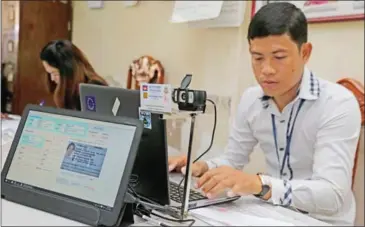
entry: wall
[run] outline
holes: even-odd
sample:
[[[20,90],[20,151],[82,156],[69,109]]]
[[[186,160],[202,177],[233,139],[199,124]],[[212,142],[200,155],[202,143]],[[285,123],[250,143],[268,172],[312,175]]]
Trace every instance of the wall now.
[[[185,73],[193,73],[192,87],[206,89],[209,93],[218,97],[218,126],[213,149],[210,155],[221,152],[226,142],[230,117],[235,110],[239,96],[243,90],[255,83],[251,69],[247,43],[245,38],[249,21],[250,2],[247,7],[245,21],[240,28],[202,29],[189,29],[186,24],[169,24],[173,6],[173,1],[142,1],[135,7],[127,8],[120,2],[104,2],[104,9],[89,10],[85,1],[74,1],[73,41],[84,51],[100,74],[110,79],[114,79],[119,85],[124,87],[129,64],[134,59],[144,54],[149,54],[160,60],[166,69],[167,82],[177,86]],[[309,26],[310,40],[314,46],[312,57],[308,66],[320,77],[333,81],[343,77],[352,77],[364,83],[364,21],[338,23],[316,24]],[[187,121],[169,123],[169,144],[186,151],[186,143],[180,141],[186,141],[188,126]],[[198,120],[197,133],[201,134],[195,140],[195,147],[200,147],[200,152],[208,146],[212,124],[212,114],[207,114]],[[251,164],[245,168],[251,173],[266,169],[262,157],[262,153],[258,150],[253,155]],[[183,127],[181,137],[179,127]]]
[[[216,95],[220,98],[218,108],[219,117],[217,133],[215,144],[216,150],[221,150],[225,144],[229,126],[229,117],[232,111],[234,113],[238,98],[244,89],[255,83],[251,69],[247,43],[245,38],[249,21],[251,7],[249,2],[246,8],[246,14],[245,21],[240,28],[200,29],[189,29],[186,24],[169,24],[173,6],[173,1],[142,1],[135,7],[127,8],[120,2],[104,2],[104,9],[89,9],[85,1],[74,1],[73,41],[84,51],[100,74],[108,78],[113,78],[119,85],[124,87],[129,64],[134,59],[144,54],[149,54],[160,60],[166,69],[167,82],[177,86],[185,73],[193,73],[192,87],[206,89],[209,94]],[[309,65],[317,74],[326,79],[334,81],[345,76],[353,77],[364,83],[364,70],[363,66],[364,58],[364,21],[352,22],[310,25],[309,34],[314,46],[313,54]],[[212,116],[208,115],[199,121],[198,132],[205,132],[206,138],[201,135],[195,143],[207,145],[210,135]],[[254,167],[265,168],[260,164],[256,163]],[[228,106],[230,97],[232,106]]]
[[[11,92],[13,92],[13,80],[16,73],[17,67],[18,52],[19,20],[19,1],[1,1],[1,19],[2,17],[1,26],[1,54],[0,58],[2,63],[6,63],[4,70],[4,75],[7,79],[7,89]],[[10,98],[5,106],[5,110],[8,112],[12,112],[12,103]]]
[[[1,35],[2,43],[1,58],[1,62],[10,62],[16,63],[17,59],[17,51],[19,23],[19,1],[1,1],[1,19],[2,17],[1,26]],[[13,42],[13,48],[9,48],[8,42]]]
[[[246,69],[250,65],[247,60],[248,55],[240,56],[241,50],[240,46],[246,43],[241,35],[244,34],[241,29],[234,28],[209,30],[199,29],[189,29],[186,24],[172,24],[168,22],[172,12],[173,2],[140,2],[137,7],[125,8],[121,2],[105,2],[102,10],[89,10],[86,2],[74,1],[74,8],[73,41],[84,51],[100,74],[107,77],[112,76],[121,86],[125,86],[128,67],[132,60],[144,54],[149,54],[160,60],[166,69],[167,82],[177,86],[186,73],[193,73],[192,88],[206,89],[211,94],[219,96],[218,111],[219,117],[215,143],[217,150],[221,149],[226,142],[230,109],[228,105],[229,97],[233,97],[231,101],[235,103],[243,89],[252,84],[253,79],[250,70],[244,70],[250,73],[242,74],[238,67]],[[194,142],[197,147],[204,142],[203,148],[207,147],[211,131],[213,116],[208,114],[198,120],[197,133],[206,131],[206,137],[199,135]],[[186,143],[181,143],[183,147],[176,147],[186,151]],[[182,133],[182,139],[186,140],[187,133]],[[170,131],[178,132],[171,124]],[[184,124],[182,127],[187,130],[188,124]],[[246,23],[243,27],[248,27]],[[205,127],[201,125],[210,125]]]

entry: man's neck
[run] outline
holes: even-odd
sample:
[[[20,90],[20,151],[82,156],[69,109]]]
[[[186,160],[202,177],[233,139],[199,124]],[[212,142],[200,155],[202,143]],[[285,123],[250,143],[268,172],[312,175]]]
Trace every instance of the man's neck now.
[[[298,83],[285,93],[283,95],[275,97],[273,97],[273,99],[277,106],[280,112],[292,101],[296,98],[298,90],[300,86],[301,82],[301,79]]]

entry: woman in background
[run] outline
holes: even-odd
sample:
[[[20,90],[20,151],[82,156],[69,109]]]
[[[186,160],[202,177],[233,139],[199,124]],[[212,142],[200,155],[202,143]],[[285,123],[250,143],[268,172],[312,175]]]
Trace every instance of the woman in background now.
[[[11,93],[8,89],[7,82],[8,84],[8,81],[4,73],[6,65],[5,63],[1,63],[1,119],[10,119],[10,118],[6,112],[6,106],[8,99],[9,98],[11,97]]]
[[[97,74],[81,50],[69,41],[67,40],[55,40],[47,44],[42,50],[40,54],[40,58],[45,69],[46,73],[45,77],[47,89],[53,94],[53,98],[56,106],[60,108],[81,110],[79,91],[79,84],[82,83],[101,85],[107,86],[107,82]]]

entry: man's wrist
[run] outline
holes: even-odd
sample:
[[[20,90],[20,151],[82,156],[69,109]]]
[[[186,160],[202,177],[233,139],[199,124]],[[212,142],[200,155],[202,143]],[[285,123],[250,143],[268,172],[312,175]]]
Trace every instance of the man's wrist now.
[[[252,194],[256,195],[260,193],[262,191],[262,187],[263,185],[262,181],[259,175],[255,175],[253,179],[254,179],[252,189],[253,187]]]
[[[259,197],[264,200],[268,200],[271,198],[272,192],[272,186],[270,181],[269,178],[263,175],[259,174],[256,175],[257,179],[255,182],[255,190],[253,194]],[[263,193],[265,194],[258,196],[258,195],[262,193],[265,187],[266,187],[266,192]]]

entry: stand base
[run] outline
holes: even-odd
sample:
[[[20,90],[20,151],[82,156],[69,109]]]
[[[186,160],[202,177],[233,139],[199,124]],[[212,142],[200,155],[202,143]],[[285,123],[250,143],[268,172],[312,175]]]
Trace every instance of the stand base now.
[[[120,213],[120,216],[117,223],[112,227],[127,227],[133,224],[134,224],[134,219],[133,208],[134,204],[130,203],[126,203]],[[102,225],[98,225],[98,227],[108,227],[106,226]]]
[[[115,227],[127,227],[133,224],[134,224],[134,219],[133,206],[135,206],[135,205],[131,203],[127,203],[125,206],[124,210],[121,213],[122,216],[120,221],[118,225],[115,225]]]

